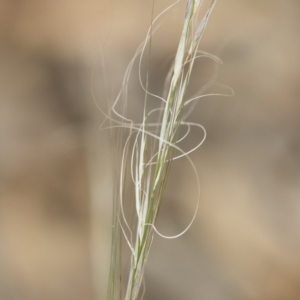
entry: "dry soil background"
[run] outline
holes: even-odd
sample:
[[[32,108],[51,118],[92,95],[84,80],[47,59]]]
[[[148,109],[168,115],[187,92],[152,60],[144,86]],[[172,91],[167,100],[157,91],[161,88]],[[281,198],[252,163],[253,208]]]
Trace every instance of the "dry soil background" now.
[[[111,148],[107,133],[98,130],[103,119],[93,100],[90,88],[93,68],[102,48],[108,77],[108,86],[102,72],[103,63],[97,63],[93,82],[96,101],[106,109],[106,98],[116,96],[126,65],[145,35],[150,21],[152,1],[126,0],[53,0],[0,0],[0,298],[4,300],[68,300],[104,298],[108,264],[111,202]],[[201,100],[189,118],[204,125],[208,132],[207,140],[201,149],[191,155],[198,168],[202,189],[200,208],[195,224],[185,236],[172,241],[155,238],[146,276],[147,287],[145,299],[256,300],[300,300],[300,98],[299,30],[300,26],[300,3],[295,0],[218,0],[200,48],[218,55],[224,63],[219,70],[218,81],[230,86],[236,91],[233,98],[212,97]],[[193,212],[195,185],[189,168],[184,161],[175,165],[158,226],[166,234],[175,234],[184,228]],[[151,90],[160,94],[168,64],[175,51],[185,4],[183,0],[156,33],[153,43],[153,53],[151,57]],[[213,63],[203,60],[197,66],[190,90],[196,90],[209,76],[213,69]],[[137,116],[142,107],[140,99],[142,95],[135,77],[130,90],[132,101],[131,116]],[[165,0],[155,0],[155,15],[172,2]],[[193,145],[193,135],[187,142],[187,147]]]

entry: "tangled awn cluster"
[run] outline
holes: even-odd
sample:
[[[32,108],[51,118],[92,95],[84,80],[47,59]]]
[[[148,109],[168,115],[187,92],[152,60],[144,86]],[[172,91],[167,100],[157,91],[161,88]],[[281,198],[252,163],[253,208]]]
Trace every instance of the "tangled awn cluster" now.
[[[113,300],[121,299],[128,300],[135,300],[142,296],[141,287],[143,283],[143,275],[154,233],[166,238],[173,238],[178,237],[188,230],[195,218],[198,207],[200,191],[196,169],[188,155],[202,144],[206,135],[205,129],[199,124],[187,122],[186,119],[200,98],[205,96],[204,91],[210,86],[212,82],[202,87],[194,97],[186,100],[186,93],[195,61],[198,57],[208,57],[219,63],[221,62],[217,57],[197,49],[216,0],[212,0],[208,9],[200,22],[198,20],[199,11],[203,0],[188,0],[187,2],[182,31],[174,61],[167,77],[165,85],[165,98],[148,91],[148,80],[144,85],[141,74],[141,64],[146,48],[149,44],[157,22],[165,12],[175,6],[181,0],[178,0],[157,16],[153,21],[149,29],[145,40],[140,46],[129,64],[124,77],[122,88],[113,104],[109,118],[112,123],[111,127],[123,132],[127,131],[126,139],[122,142],[124,135],[118,135],[116,147],[122,147],[123,151],[119,164],[122,168],[117,172],[118,180],[114,190],[113,229],[108,299]],[[197,205],[192,219],[186,229],[178,235],[170,237],[163,235],[156,229],[155,224],[158,214],[172,161],[186,156],[194,171],[198,185]],[[128,83],[134,63],[138,60],[139,67],[139,76],[140,84],[145,93],[144,106],[142,122],[138,124],[129,119],[126,115],[128,96]],[[124,208],[124,190],[127,172],[134,187],[134,221],[129,221]],[[187,137],[192,127],[197,128],[203,132],[203,137],[194,148],[187,152],[180,149],[180,143]],[[149,97],[156,97],[161,103],[161,107],[149,110]],[[130,257],[129,266],[123,263],[124,244],[129,250]],[[123,282],[127,281],[127,288],[123,291]],[[183,136],[179,135],[181,128],[185,130]]]

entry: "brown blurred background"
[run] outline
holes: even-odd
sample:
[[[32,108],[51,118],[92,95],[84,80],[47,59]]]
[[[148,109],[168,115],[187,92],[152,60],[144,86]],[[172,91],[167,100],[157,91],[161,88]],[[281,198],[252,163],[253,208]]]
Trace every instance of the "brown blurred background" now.
[[[109,251],[112,187],[109,133],[99,130],[103,117],[97,108],[92,96],[91,87],[92,82],[96,101],[105,111],[107,98],[116,96],[127,64],[145,35],[150,22],[152,1],[124,0],[43,0],[0,0],[0,300],[54,300],[105,299]],[[232,87],[236,91],[233,98],[210,97],[202,99],[191,115],[189,120],[202,123],[208,131],[208,139],[199,150],[191,155],[199,171],[202,193],[199,214],[190,232],[175,241],[155,237],[146,275],[146,300],[163,299],[242,300],[300,300],[300,84],[300,42],[299,38],[300,18],[300,2],[295,0],[219,0],[210,21],[200,48],[219,56],[225,62],[219,69],[218,81]],[[195,184],[190,168],[184,160],[175,164],[158,223],[159,231],[171,235],[180,232],[188,223],[193,212]],[[176,48],[185,2],[181,2],[154,37],[150,71],[150,90],[161,94],[168,64]],[[213,71],[213,62],[201,59],[197,64],[191,86],[191,93],[207,80]],[[132,107],[129,112],[134,116],[139,113],[142,105],[137,76],[133,74],[130,92]],[[172,2],[165,0],[156,0],[155,15]],[[186,147],[192,146],[197,135],[187,140]],[[103,52],[107,74],[103,73],[104,64],[99,61]]]

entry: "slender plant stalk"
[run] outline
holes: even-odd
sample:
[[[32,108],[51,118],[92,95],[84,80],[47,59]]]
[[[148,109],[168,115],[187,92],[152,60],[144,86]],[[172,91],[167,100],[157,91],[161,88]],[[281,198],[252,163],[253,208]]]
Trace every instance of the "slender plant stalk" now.
[[[127,69],[121,91],[112,107],[112,112],[120,119],[111,127],[116,127],[120,130],[127,130],[128,134],[124,140],[124,131],[121,137],[117,139],[118,147],[123,147],[122,159],[118,162],[121,168],[115,175],[118,179],[118,183],[114,191],[113,224],[111,262],[108,297],[109,300],[138,300],[141,295],[141,289],[145,267],[152,241],[155,232],[162,236],[156,229],[155,224],[161,204],[172,160],[187,155],[177,144],[181,141],[179,129],[184,125],[189,131],[192,126],[204,130],[202,126],[197,124],[185,122],[186,114],[189,109],[189,105],[193,104],[201,95],[195,97],[191,99],[186,99],[186,93],[195,60],[201,56],[209,56],[198,50],[199,43],[216,0],[212,1],[203,19],[199,22],[197,18],[203,0],[188,0],[187,2],[182,31],[174,61],[166,82],[165,98],[149,93],[147,83],[144,87],[141,79],[141,84],[145,91],[145,103],[143,115],[143,121],[139,124],[127,119],[126,114],[127,88],[130,75],[135,60],[140,54],[140,65],[147,44],[151,38],[153,25],[158,18],[154,19],[145,41],[140,47]],[[135,218],[130,222],[123,205],[125,201],[124,196],[124,188],[128,179],[127,174],[134,184],[134,206]],[[162,104],[159,108],[147,111],[147,100],[150,96],[160,99]],[[130,256],[129,266],[124,264],[122,257],[123,248],[129,248]],[[153,124],[150,120],[155,116],[159,120]],[[123,292],[124,280],[127,280],[127,286]],[[205,137],[205,130],[204,137],[199,143],[196,148],[201,145]]]

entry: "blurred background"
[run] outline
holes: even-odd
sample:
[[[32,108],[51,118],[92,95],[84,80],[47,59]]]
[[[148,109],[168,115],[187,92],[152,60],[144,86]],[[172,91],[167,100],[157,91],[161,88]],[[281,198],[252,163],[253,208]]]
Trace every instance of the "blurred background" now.
[[[124,0],[43,0],[0,0],[0,299],[7,300],[54,300],[105,299],[110,243],[110,221],[112,198],[112,148],[108,131],[99,131],[104,118],[96,105],[107,111],[107,99],[116,97],[126,67],[146,33],[151,20],[152,1]],[[191,157],[198,168],[202,192],[199,212],[194,224],[187,234],[175,240],[165,240],[155,236],[146,274],[146,299],[259,300],[300,300],[300,84],[300,38],[300,2],[295,0],[222,0],[217,3],[202,41],[201,49],[219,56],[224,63],[218,69],[218,81],[235,89],[235,97],[209,97],[200,100],[189,120],[203,124],[209,133],[206,142]],[[195,206],[195,184],[190,166],[183,160],[175,164],[158,223],[159,230],[168,236],[180,232],[189,222]],[[178,41],[185,4],[182,0],[164,20],[153,41],[150,63],[150,90],[161,95],[164,80]],[[204,59],[197,63],[190,89],[191,94],[209,79],[214,69],[214,62]],[[137,117],[142,108],[142,95],[135,68],[130,88],[130,115]],[[172,2],[161,0],[155,2],[155,16]],[[198,133],[186,140],[186,148],[193,146]]]

